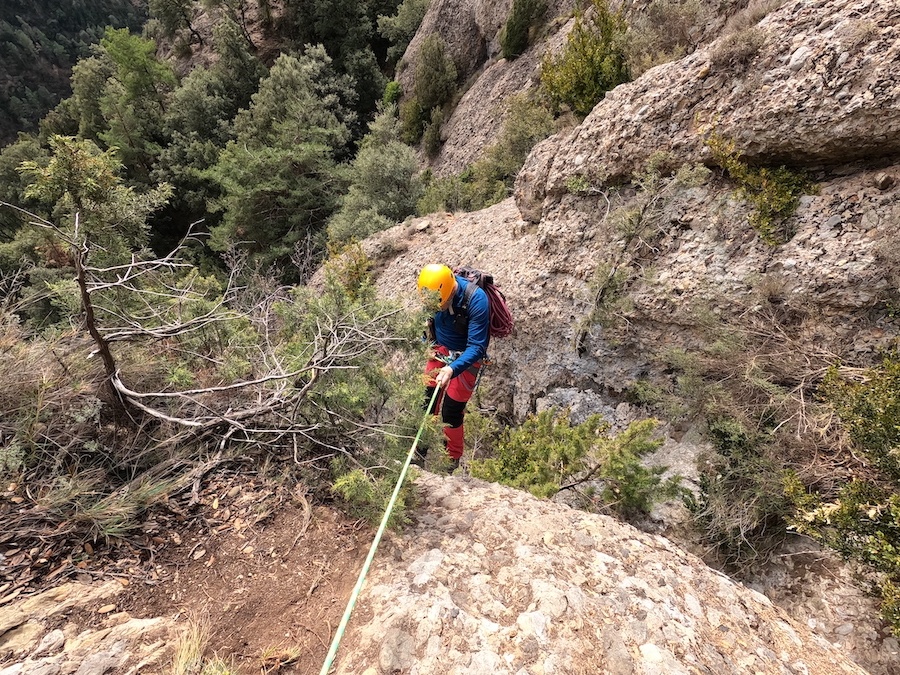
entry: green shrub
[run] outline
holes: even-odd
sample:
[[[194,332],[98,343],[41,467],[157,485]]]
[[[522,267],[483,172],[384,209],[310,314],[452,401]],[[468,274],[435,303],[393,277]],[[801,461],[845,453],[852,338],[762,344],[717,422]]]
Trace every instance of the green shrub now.
[[[786,491],[797,507],[797,514],[791,521],[795,530],[812,537],[842,554],[845,558],[858,560],[871,566],[879,572],[878,586],[882,599],[882,614],[895,636],[900,637],[900,527],[900,496],[894,487],[889,489],[864,480],[854,480],[844,486],[832,502],[808,492],[796,476],[792,474],[786,481]]]
[[[374,524],[380,523],[396,484],[397,475],[392,474],[373,476],[360,469],[355,469],[339,476],[334,482],[333,491],[344,500],[348,513]],[[413,497],[411,485],[406,483],[400,491],[388,521],[388,527],[397,528],[409,523],[408,505]]]
[[[378,32],[391,43],[387,53],[387,59],[389,63],[396,63],[403,55],[419,27],[429,5],[429,0],[402,0],[397,7],[397,14],[392,16],[380,15],[377,18]]]
[[[550,135],[555,129],[551,113],[543,106],[524,95],[511,97],[503,129],[497,142],[486,150],[483,157],[458,175],[440,179],[430,179],[425,182],[425,191],[417,206],[417,212],[422,215],[439,211],[471,211],[485,208],[506,198],[509,194],[517,174],[529,152],[536,143]]]
[[[587,455],[593,446],[599,433],[608,429],[608,425],[597,414],[577,426],[572,426],[566,417],[553,410],[548,410],[529,417],[519,428],[505,430],[495,447],[494,456],[483,460],[473,460],[468,464],[472,476],[526,490],[539,497],[548,497],[558,492],[565,480],[587,469]]]
[[[750,166],[739,158],[734,142],[714,133],[708,140],[707,144],[715,161],[728,172],[729,176],[738,183],[740,196],[754,206],[749,221],[762,240],[773,246],[789,241],[794,233],[789,220],[796,210],[801,196],[814,190],[814,185],[805,173],[782,166],[775,168]]]
[[[870,369],[862,381],[849,381],[841,378],[838,369],[831,368],[820,389],[820,393],[835,409],[853,441],[865,452],[870,460],[883,471],[896,480],[900,480],[900,354],[885,357],[879,368]]]
[[[698,0],[653,0],[644,11],[634,17],[628,29],[626,51],[630,75],[637,77],[651,67],[680,58],[695,48],[702,29],[710,14],[706,5]]]
[[[797,511],[791,522],[793,528],[818,540],[848,558],[860,561],[874,568],[879,573],[878,586],[882,600],[882,614],[896,636],[900,638],[900,492],[897,487],[900,476],[900,356],[891,353],[878,367],[868,369],[854,381],[843,378],[835,366],[828,372],[817,393],[833,408],[852,442],[875,467],[863,467],[863,473],[841,486],[837,493],[823,494],[807,488],[796,475],[787,476],[786,490]]]
[[[749,429],[741,420],[720,415],[707,421],[707,432],[715,451],[703,459],[700,477],[700,493],[689,505],[705,539],[712,545],[727,564],[738,565],[757,557],[774,546],[784,532],[791,508],[783,489],[784,468],[771,446],[757,433]]]
[[[710,53],[710,62],[713,67],[720,70],[727,69],[741,71],[748,66],[750,62],[765,44],[767,40],[766,31],[754,26],[726,36],[717,42]]]
[[[606,92],[618,85],[629,80],[627,62],[624,52],[625,21],[621,12],[611,13],[606,0],[591,0],[593,10],[584,15],[579,14],[561,54],[556,57],[548,55],[542,60],[540,75],[542,88],[555,108],[564,105],[579,115],[586,116],[604,96]]]
[[[434,151],[439,140],[439,125],[435,128],[434,120],[443,118],[442,107],[451,99],[455,89],[457,73],[454,63],[446,54],[445,44],[437,34],[431,34],[424,40],[418,56],[413,83],[413,91],[407,100],[401,103],[399,111],[402,141],[411,145],[418,143],[426,129],[430,126],[427,144]]]
[[[506,23],[500,33],[500,43],[502,56],[506,59],[513,60],[524,52],[528,47],[530,31],[533,25],[543,17],[547,10],[547,6],[544,0],[513,0],[511,11]]]
[[[402,88],[399,82],[392,80],[386,84],[382,100],[382,103],[384,107],[397,103],[400,99],[402,95]]]
[[[369,133],[363,138],[358,152],[349,169],[350,189],[342,198],[340,210],[328,222],[328,237],[330,243],[340,243],[355,239],[360,240],[374,233],[388,228],[415,212],[415,203],[421,195],[421,183],[417,176],[417,163],[414,150],[400,141],[400,129],[395,106],[387,106],[371,123]]]
[[[473,476],[526,490],[538,497],[550,497],[563,488],[571,488],[597,480],[603,484],[597,500],[602,507],[626,517],[647,513],[656,501],[680,494],[677,478],[664,481],[660,478],[666,467],[645,468],[640,461],[641,457],[659,447],[662,442],[651,438],[658,422],[654,420],[635,421],[623,432],[615,436],[605,435],[609,427],[598,415],[591,416],[585,422],[573,426],[566,417],[553,410],[547,410],[529,417],[519,428],[504,430],[490,458],[470,461],[469,468]]]
[[[400,103],[399,108],[400,132],[400,137],[403,142],[409,145],[415,145],[422,137],[425,125],[425,111],[416,97],[412,97]]]
[[[413,94],[423,109],[430,112],[433,108],[442,106],[449,101],[455,90],[457,71],[452,59],[447,56],[445,44],[438,34],[430,34],[423,42],[418,55],[415,72]]]
[[[422,142],[423,147],[426,153],[429,157],[434,158],[439,152],[441,145],[441,129],[444,119],[443,111],[438,107],[432,109],[430,120],[426,125],[423,133]]]

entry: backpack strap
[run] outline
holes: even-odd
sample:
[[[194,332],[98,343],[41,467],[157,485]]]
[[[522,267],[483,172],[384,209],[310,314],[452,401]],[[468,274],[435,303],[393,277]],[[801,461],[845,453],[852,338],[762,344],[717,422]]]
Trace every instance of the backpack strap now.
[[[463,301],[459,309],[455,314],[454,319],[454,327],[458,333],[465,334],[468,332],[469,316],[468,310],[471,299],[477,289],[477,284],[471,280],[467,280],[468,284],[464,292]]]
[[[475,281],[471,280],[467,280],[468,282],[467,286],[464,292],[463,301],[460,309],[463,311],[468,312],[468,308],[472,297],[477,289],[478,286]]]

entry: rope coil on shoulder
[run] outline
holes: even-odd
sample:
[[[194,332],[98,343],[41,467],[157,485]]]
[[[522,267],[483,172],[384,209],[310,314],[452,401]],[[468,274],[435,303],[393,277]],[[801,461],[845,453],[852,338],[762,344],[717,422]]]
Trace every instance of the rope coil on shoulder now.
[[[387,526],[392,511],[396,503],[402,485],[420,439],[426,422],[434,406],[440,388],[436,387],[399,476],[397,482],[358,578],[340,623],[337,628],[328,653],[319,675],[327,675],[331,669],[339,646],[345,631],[381,539]]]

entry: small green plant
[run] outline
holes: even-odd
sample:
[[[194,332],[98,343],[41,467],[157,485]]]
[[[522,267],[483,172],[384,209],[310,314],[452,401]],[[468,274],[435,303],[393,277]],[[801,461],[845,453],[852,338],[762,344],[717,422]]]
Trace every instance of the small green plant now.
[[[854,480],[844,486],[834,500],[825,500],[821,496],[808,492],[796,475],[792,474],[785,480],[785,491],[797,508],[797,514],[791,520],[792,529],[814,538],[842,554],[845,558],[858,560],[869,565],[879,572],[878,586],[882,599],[882,614],[895,636],[900,637],[900,536],[900,493],[864,480]]]
[[[700,37],[701,31],[710,14],[708,8],[699,0],[652,0],[645,10],[634,17],[629,26],[626,49],[630,74],[635,78],[651,67],[680,58],[694,49]]]
[[[721,38],[715,45],[710,54],[711,65],[718,70],[730,69],[736,71],[743,71],[766,43],[767,35],[765,31],[757,27],[753,26]]]
[[[542,62],[540,72],[541,86],[556,110],[563,104],[580,116],[586,116],[610,89],[630,79],[624,49],[624,39],[627,25],[621,12],[612,13],[606,0],[591,0],[591,7],[586,14],[579,13],[561,54],[557,56],[547,55]]]
[[[853,441],[862,449],[877,467],[896,480],[900,480],[900,353],[884,357],[880,367],[868,370],[864,379],[857,381],[850,381],[841,377],[838,369],[834,367],[827,374],[820,389],[820,395],[834,407]]]
[[[570,194],[579,195],[584,195],[590,193],[593,188],[588,178],[582,174],[574,174],[566,179],[566,189]]]
[[[716,163],[727,171],[730,177],[738,183],[740,196],[748,201],[754,207],[750,217],[750,223],[762,240],[773,246],[789,241],[793,235],[789,220],[796,210],[801,196],[813,190],[814,186],[805,173],[782,166],[775,168],[750,166],[739,158],[735,142],[714,133],[706,142]]]
[[[396,104],[400,99],[402,95],[402,88],[399,82],[392,80],[387,83],[383,94],[382,103],[385,108],[393,104]]]
[[[511,11],[506,23],[500,33],[500,45],[503,58],[510,60],[515,59],[527,49],[529,41],[529,36],[531,29],[546,13],[547,7],[545,0],[513,0]]]
[[[418,214],[424,215],[438,211],[471,211],[481,209],[501,201],[509,195],[516,176],[531,149],[541,140],[550,135],[554,129],[552,116],[546,108],[526,95],[510,97],[503,128],[498,141],[486,150],[483,157],[468,167],[458,175],[440,179],[431,178],[425,182],[425,191],[417,206]]]
[[[425,126],[422,138],[422,145],[427,155],[432,158],[436,157],[441,148],[441,128],[443,124],[444,118],[443,112],[440,108],[436,107],[432,109],[430,120]]]
[[[219,657],[215,657],[204,663],[199,675],[238,675],[238,671],[232,662],[231,663]]]
[[[760,555],[762,551],[769,550],[784,532],[786,520],[791,512],[790,504],[783,491],[783,467],[770,453],[771,448],[757,431],[749,429],[741,420],[724,415],[707,420],[707,436],[713,444],[714,452],[704,458],[700,479],[700,495],[688,504],[705,537],[727,564],[739,565]]]
[[[818,540],[848,558],[861,561],[879,572],[878,586],[882,601],[882,614],[896,636],[900,637],[900,493],[897,482],[900,478],[900,356],[890,353],[878,367],[869,368],[852,380],[843,376],[837,367],[830,368],[817,393],[837,414],[853,445],[864,453],[874,466],[866,467],[863,474],[840,486],[836,493],[822,494],[807,488],[795,474],[788,475],[784,490],[797,510],[791,522],[793,528]]]
[[[201,619],[190,619],[187,626],[182,630],[175,642],[175,653],[173,657],[172,670],[172,675],[195,675],[203,670],[203,654],[208,644],[210,636],[210,627],[208,618]]]
[[[387,506],[396,483],[398,472],[389,471],[380,476],[360,469],[355,469],[340,475],[334,482],[332,490],[345,501],[348,512],[373,524],[379,523]],[[408,484],[401,489],[388,521],[388,526],[395,528],[408,524],[407,506],[412,496],[411,489]]]
[[[587,469],[587,454],[594,444],[598,433],[608,430],[608,425],[595,415],[579,425],[572,426],[566,417],[553,410],[547,410],[529,417],[519,428],[505,430],[495,448],[495,456],[482,460],[474,460],[468,465],[472,476],[526,490],[539,497],[548,497],[558,492],[564,480]]]
[[[600,497],[609,509],[627,518],[648,514],[656,502],[682,497],[686,494],[680,485],[680,477],[676,476],[663,480],[662,476],[668,468],[664,466],[645,467],[641,461],[642,457],[660,447],[663,441],[652,438],[658,422],[652,418],[631,423],[621,434],[602,440],[599,449],[596,477],[603,481],[604,486],[600,493]]]
[[[415,145],[421,139],[425,125],[425,112],[419,101],[414,95],[405,100],[399,104],[400,138],[403,142],[409,145]]]

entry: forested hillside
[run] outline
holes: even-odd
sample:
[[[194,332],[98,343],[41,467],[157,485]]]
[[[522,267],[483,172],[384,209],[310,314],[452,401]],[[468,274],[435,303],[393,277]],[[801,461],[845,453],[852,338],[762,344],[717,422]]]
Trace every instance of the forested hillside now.
[[[51,0],[5,0],[0,7],[0,118],[0,144],[11,142],[18,131],[34,131],[44,114],[70,93],[71,68],[79,59],[88,56],[91,46],[97,44],[107,26],[139,31],[147,18],[147,0],[80,0],[62,3]]]

